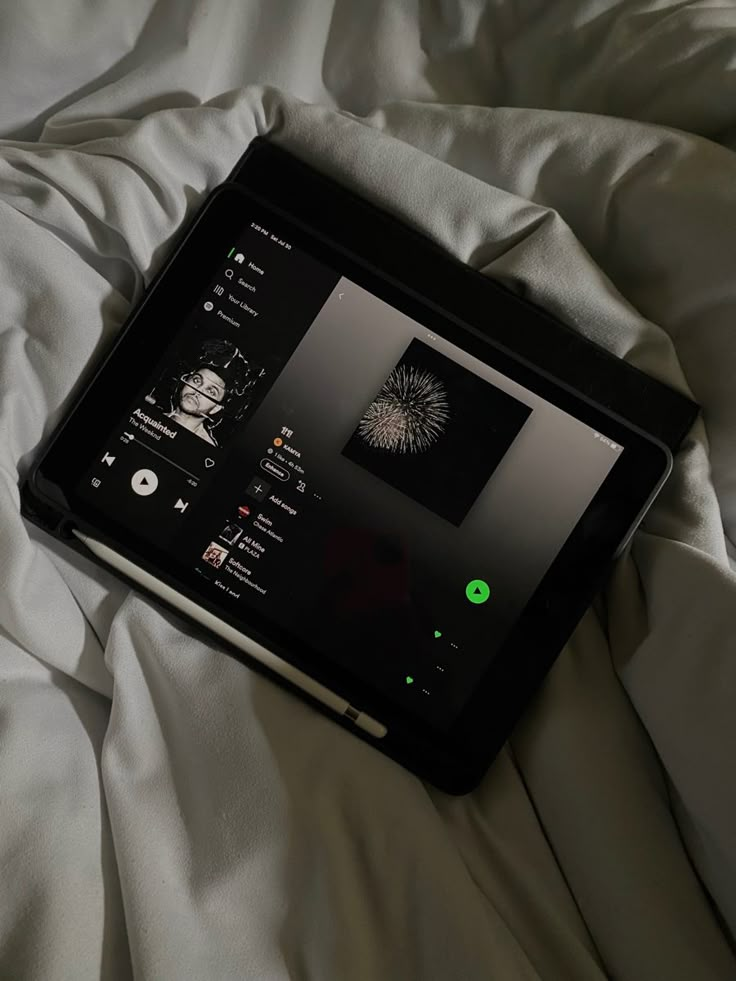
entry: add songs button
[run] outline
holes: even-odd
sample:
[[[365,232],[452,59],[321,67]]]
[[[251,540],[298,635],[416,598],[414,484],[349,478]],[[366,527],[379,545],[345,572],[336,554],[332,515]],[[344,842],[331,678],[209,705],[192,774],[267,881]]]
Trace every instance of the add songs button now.
[[[474,604],[483,604],[490,598],[490,589],[488,585],[484,580],[474,579],[467,584],[465,591],[467,599]]]
[[[287,481],[290,475],[288,471],[276,464],[272,460],[265,458],[261,460],[260,465],[263,470],[280,481]]]

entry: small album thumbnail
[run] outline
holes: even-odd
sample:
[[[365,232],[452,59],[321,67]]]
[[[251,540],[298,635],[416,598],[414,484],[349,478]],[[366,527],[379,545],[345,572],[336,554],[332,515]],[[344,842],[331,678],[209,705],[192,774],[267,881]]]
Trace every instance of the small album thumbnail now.
[[[203,554],[202,559],[215,568],[219,569],[223,564],[230,551],[216,542],[211,542]]]
[[[242,529],[237,524],[231,523],[232,524],[227,524],[219,536],[222,539],[231,546],[236,544],[242,533]]]

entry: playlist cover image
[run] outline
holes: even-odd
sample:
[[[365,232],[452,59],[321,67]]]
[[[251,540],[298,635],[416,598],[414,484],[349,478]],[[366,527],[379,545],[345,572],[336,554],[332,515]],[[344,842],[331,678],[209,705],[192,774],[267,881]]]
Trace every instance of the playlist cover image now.
[[[343,451],[344,456],[455,525],[459,526],[531,414],[531,408],[419,340],[413,340],[388,376],[373,400],[368,406]]]
[[[249,360],[245,352],[231,340],[214,338],[198,344],[178,358],[172,361],[145,400],[161,409],[164,415],[212,446],[221,446],[244,418],[263,390],[266,377],[266,370]]]
[[[202,555],[203,560],[218,570],[222,566],[230,551],[216,542],[211,542]]]
[[[235,545],[242,534],[242,529],[236,523],[229,523],[224,528],[219,537],[231,546]]]

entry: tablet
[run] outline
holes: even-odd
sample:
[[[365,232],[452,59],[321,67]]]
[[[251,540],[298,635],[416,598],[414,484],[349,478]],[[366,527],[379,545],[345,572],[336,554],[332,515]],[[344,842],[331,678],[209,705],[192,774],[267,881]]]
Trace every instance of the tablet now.
[[[240,186],[225,184],[212,194],[27,477],[23,492],[25,513],[54,534],[100,560],[222,641],[229,651],[279,681],[383,752],[450,793],[466,792],[477,783],[670,472],[672,455],[663,443],[488,336],[380,267],[380,242],[369,260]]]

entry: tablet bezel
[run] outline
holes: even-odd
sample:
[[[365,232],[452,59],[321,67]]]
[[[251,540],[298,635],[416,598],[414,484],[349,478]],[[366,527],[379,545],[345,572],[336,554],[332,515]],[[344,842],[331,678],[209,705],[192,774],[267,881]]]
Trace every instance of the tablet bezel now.
[[[219,616],[384,723],[390,731],[379,747],[442,788],[461,793],[478,781],[594,595],[613,556],[669,472],[672,457],[665,446],[482,335],[478,329],[461,321],[380,272],[380,243],[370,243],[371,259],[354,255],[239,186],[223,185],[210,196],[183,240],[120,332],[114,347],[79,397],[30,475],[30,493],[56,509],[69,525],[95,536],[212,613]],[[451,730],[445,732],[426,723],[251,609],[241,620],[198,593],[196,572],[172,565],[166,554],[77,496],[73,491],[139,386],[128,379],[142,357],[149,364],[163,354],[221,262],[221,242],[234,240],[252,219],[275,225],[297,246],[465,350],[624,445],[624,451],[538,587],[522,615]],[[519,318],[535,317],[535,308],[519,303]]]

